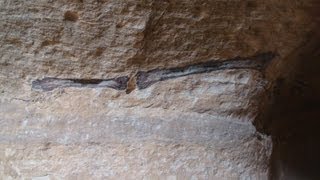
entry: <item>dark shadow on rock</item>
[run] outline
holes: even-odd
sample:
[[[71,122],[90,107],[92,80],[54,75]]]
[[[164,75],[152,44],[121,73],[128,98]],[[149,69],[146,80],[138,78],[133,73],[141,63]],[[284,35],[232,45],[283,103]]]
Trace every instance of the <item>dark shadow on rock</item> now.
[[[279,78],[275,84],[273,93],[274,97],[268,113],[264,127],[264,130],[272,136],[273,142],[273,150],[270,165],[270,179],[291,180],[315,180],[320,179],[320,39],[313,39],[311,44],[309,43],[306,51],[299,53],[297,67],[291,78]]]

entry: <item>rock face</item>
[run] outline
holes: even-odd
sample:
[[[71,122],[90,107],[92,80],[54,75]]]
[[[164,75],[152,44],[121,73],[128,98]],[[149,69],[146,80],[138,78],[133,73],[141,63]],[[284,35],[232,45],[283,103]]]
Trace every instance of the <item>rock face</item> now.
[[[266,126],[273,139],[273,151],[271,161],[271,172],[273,179],[309,179],[313,180],[320,179],[319,168],[318,162],[320,161],[320,156],[318,152],[320,151],[320,134],[319,130],[320,122],[320,86],[319,82],[320,76],[320,63],[319,59],[320,51],[320,34],[311,37],[313,38],[296,52],[299,56],[297,55],[295,72],[286,78],[278,78],[275,88],[274,98],[268,116]],[[307,58],[308,62],[304,62]]]
[[[262,131],[258,132],[254,124],[260,123],[259,115],[275,78],[281,74],[283,67],[289,63],[286,58],[308,38],[314,26],[313,20],[307,9],[313,5],[313,1],[283,0],[244,1],[232,0],[184,0],[176,1],[126,0],[84,0],[56,1],[48,0],[38,1],[0,0],[0,69],[0,177],[6,179],[267,179],[272,145],[271,138]]]

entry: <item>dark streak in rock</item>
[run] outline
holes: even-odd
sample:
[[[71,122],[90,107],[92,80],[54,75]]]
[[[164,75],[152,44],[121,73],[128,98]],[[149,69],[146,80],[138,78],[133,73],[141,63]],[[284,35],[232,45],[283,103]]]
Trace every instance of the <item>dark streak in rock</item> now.
[[[245,58],[239,57],[234,58],[222,61],[212,60],[207,62],[190,65],[182,67],[173,68],[165,69],[155,69],[148,71],[139,71],[136,75],[136,81],[138,89],[144,89],[157,82],[162,81],[169,79],[176,78],[193,74],[208,73],[213,71],[229,69],[253,69],[257,70],[262,71],[276,55],[276,53],[271,52],[262,53],[257,55]]]
[[[110,79],[67,79],[53,78],[49,77],[38,80],[33,81],[32,84],[32,88],[36,90],[51,91],[54,89],[59,88],[75,87],[80,88],[112,88],[118,90],[125,90],[127,86],[127,83],[129,79],[126,75],[121,77]]]
[[[139,71],[136,75],[132,82],[140,89],[144,89],[148,87],[157,82],[166,80],[185,76],[194,74],[207,73],[214,71],[220,70],[231,69],[252,69],[260,71],[264,70],[269,63],[276,55],[276,53],[268,52],[267,53],[263,53],[253,56],[245,58],[239,57],[234,58],[222,61],[212,60],[207,62],[190,65],[182,67],[171,68],[167,69],[155,69],[148,71]],[[39,79],[32,82],[32,88],[36,90],[50,91],[57,88],[77,87],[80,88],[112,88],[118,90],[128,90],[125,92],[130,93],[135,87],[129,81],[129,76],[123,76],[118,78],[108,79],[64,79],[48,77],[43,79]]]

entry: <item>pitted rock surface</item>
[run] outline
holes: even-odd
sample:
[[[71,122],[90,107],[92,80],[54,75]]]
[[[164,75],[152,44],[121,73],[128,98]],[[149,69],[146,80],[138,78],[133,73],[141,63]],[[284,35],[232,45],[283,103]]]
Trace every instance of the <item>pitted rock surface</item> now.
[[[268,179],[269,161],[272,148],[271,138],[255,126],[273,81],[290,65],[290,54],[303,45],[310,36],[315,25],[314,16],[310,15],[308,9],[313,6],[313,0],[249,0],[178,0],[163,1],[141,0],[41,0],[0,0],[0,172],[0,179]],[[257,59],[223,64],[226,60],[259,56],[267,51],[275,54],[266,66]],[[146,73],[147,86],[141,85],[141,73]]]

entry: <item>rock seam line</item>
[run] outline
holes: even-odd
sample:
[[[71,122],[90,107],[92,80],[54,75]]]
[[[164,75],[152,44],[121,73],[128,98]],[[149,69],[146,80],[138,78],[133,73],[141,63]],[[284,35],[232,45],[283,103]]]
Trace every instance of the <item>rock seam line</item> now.
[[[195,74],[208,73],[215,71],[221,70],[234,69],[252,69],[260,71],[263,71],[277,55],[277,53],[271,52],[265,52],[253,56],[242,58],[244,57],[236,57],[231,59],[223,60],[212,60],[205,62],[179,67],[163,69],[156,68],[148,71],[138,71],[134,76],[135,81],[135,85],[139,90],[147,88],[152,85],[158,82],[181,77]],[[125,76],[115,78],[107,79],[79,79],[47,77],[40,79],[34,80],[32,83],[32,89],[34,90],[51,91],[57,88],[66,88],[70,87],[85,88],[110,88],[118,90],[127,90],[129,81],[133,77]],[[132,90],[125,92],[130,93]]]

